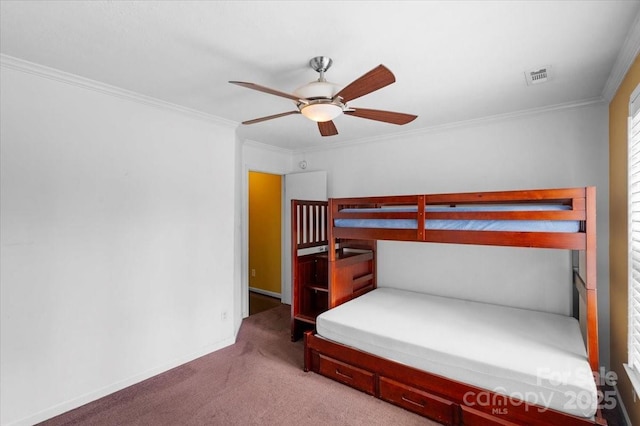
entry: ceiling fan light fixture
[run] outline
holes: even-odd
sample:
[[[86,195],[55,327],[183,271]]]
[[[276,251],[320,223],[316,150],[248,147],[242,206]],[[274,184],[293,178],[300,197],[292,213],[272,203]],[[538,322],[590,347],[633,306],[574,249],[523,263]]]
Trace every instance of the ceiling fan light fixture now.
[[[330,82],[324,81],[314,81],[300,87],[294,91],[294,94],[302,99],[329,99],[333,98],[334,94],[338,92],[339,87],[335,84]]]
[[[300,112],[307,118],[313,121],[320,122],[324,122],[332,120],[341,114],[343,110],[340,106],[332,103],[313,103],[301,106]]]

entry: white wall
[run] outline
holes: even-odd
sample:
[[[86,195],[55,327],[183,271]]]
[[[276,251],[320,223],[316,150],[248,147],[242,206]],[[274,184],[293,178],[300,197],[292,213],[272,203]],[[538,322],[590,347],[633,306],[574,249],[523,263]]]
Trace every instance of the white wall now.
[[[243,162],[243,150],[242,143],[236,133],[235,146],[235,183],[234,187],[235,199],[235,223],[234,242],[235,246],[234,257],[234,299],[233,303],[234,309],[234,336],[238,334],[243,319],[247,316],[245,313],[245,304],[248,305],[248,295],[244,290],[245,285],[243,279],[249,277],[243,277],[243,255],[244,245],[243,240],[245,227],[243,222],[244,218],[242,209],[245,202],[243,198],[243,177],[244,173]]]
[[[271,146],[252,141],[246,140],[242,144],[242,157],[244,166],[247,171],[255,171],[274,174],[284,174],[292,172],[292,151]]]
[[[234,129],[230,126],[15,69],[2,66],[1,77],[1,423],[35,423],[234,342],[234,328],[234,283],[238,282],[234,257],[237,223],[235,190],[237,155]]]
[[[607,367],[609,342],[608,199],[608,114],[604,102],[568,108],[561,108],[524,115],[496,118],[421,132],[407,133],[398,137],[295,154],[294,164],[305,158],[311,168],[328,170],[329,197],[480,191],[583,186],[596,184],[598,193],[598,271],[601,360]],[[379,285],[398,286],[441,294],[554,311],[565,309],[570,289],[569,252],[549,250],[392,242],[379,242]],[[568,283],[557,292],[554,283],[542,284],[545,276]],[[510,280],[522,281],[516,288]]]

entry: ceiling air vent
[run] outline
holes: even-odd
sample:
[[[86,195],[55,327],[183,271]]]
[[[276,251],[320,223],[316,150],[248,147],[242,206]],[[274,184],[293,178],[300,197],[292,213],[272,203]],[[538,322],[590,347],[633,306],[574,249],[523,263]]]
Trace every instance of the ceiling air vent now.
[[[551,66],[546,66],[544,67],[530,71],[525,71],[526,82],[528,86],[539,84],[547,82],[551,79]]]

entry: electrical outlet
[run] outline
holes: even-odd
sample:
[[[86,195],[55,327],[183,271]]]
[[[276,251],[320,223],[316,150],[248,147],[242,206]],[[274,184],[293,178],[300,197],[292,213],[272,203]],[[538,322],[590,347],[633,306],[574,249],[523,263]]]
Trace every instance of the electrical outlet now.
[[[222,321],[226,321],[227,319],[227,315],[228,317],[227,311],[223,311],[221,314],[221,317]]]
[[[251,276],[254,277],[256,276],[256,270],[252,268],[251,271]]]

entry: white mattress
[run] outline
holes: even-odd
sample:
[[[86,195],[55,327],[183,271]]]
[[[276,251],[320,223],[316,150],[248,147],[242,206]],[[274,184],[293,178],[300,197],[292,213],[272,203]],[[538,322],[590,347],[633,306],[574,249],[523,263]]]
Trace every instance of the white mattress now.
[[[316,328],[320,336],[355,348],[423,370],[544,407],[583,417],[593,417],[597,404],[597,391],[590,368],[578,322],[572,317],[436,296],[390,288],[379,288],[317,316]],[[488,403],[485,395],[469,395],[465,401],[477,404]]]

